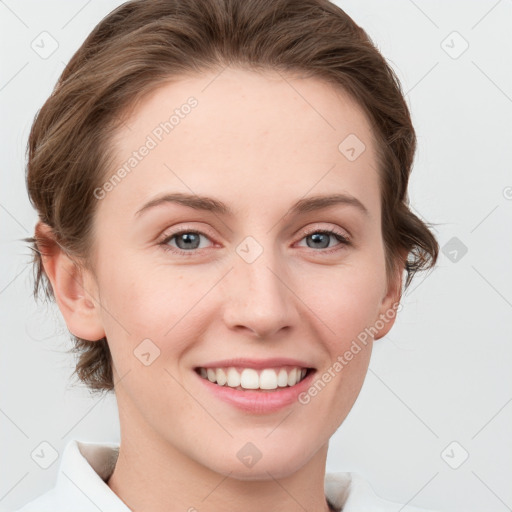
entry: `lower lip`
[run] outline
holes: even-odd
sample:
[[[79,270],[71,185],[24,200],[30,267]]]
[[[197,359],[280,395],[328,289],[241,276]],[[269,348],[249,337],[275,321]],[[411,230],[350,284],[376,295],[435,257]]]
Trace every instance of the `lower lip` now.
[[[311,371],[308,375],[296,385],[290,387],[278,388],[275,390],[238,390],[227,386],[223,386],[213,383],[194,372],[198,378],[214,396],[244,411],[257,414],[271,413],[277,411],[298,401],[298,395],[306,390],[310,385],[315,371]]]

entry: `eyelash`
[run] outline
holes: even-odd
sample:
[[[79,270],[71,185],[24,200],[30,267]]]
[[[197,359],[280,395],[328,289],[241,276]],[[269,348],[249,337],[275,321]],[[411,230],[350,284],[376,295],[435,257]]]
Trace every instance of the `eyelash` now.
[[[302,237],[299,241],[313,234],[317,234],[317,233],[334,236],[340,243],[333,248],[316,250],[312,249],[315,252],[320,252],[324,254],[330,254],[339,250],[341,250],[346,246],[351,245],[350,239],[345,235],[335,230],[328,230],[316,229],[301,233]],[[164,251],[169,251],[175,254],[188,257],[196,255],[201,249],[185,250],[169,246],[168,242],[179,235],[192,233],[198,235],[202,235],[209,238],[205,233],[190,229],[186,229],[170,234],[166,235],[164,239],[159,244]]]

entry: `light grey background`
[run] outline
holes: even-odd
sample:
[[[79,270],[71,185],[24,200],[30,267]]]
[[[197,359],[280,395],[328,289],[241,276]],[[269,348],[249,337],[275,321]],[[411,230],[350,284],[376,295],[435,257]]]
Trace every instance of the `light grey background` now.
[[[364,27],[400,76],[420,142],[409,192],[415,213],[436,225],[436,234],[444,251],[434,272],[418,276],[403,300],[403,309],[389,335],[375,344],[369,372],[356,405],[331,442],[327,471],[357,471],[369,480],[377,493],[388,499],[443,511],[488,512],[512,509],[512,371],[512,168],[512,37],[512,1],[375,0],[362,2],[341,0],[336,2]],[[1,146],[2,151],[0,199],[1,235],[0,314],[2,324],[0,422],[3,433],[0,448],[0,511],[12,510],[53,486],[60,458],[45,471],[35,463],[30,454],[45,440],[60,453],[71,438],[93,441],[120,441],[115,398],[93,398],[72,380],[73,356],[65,352],[72,346],[57,308],[47,308],[32,301],[29,251],[19,239],[31,235],[37,217],[29,203],[24,184],[25,148],[32,119],[50,93],[62,69],[95,25],[121,1],[25,1],[0,0],[1,66],[0,70]],[[55,52],[44,60],[30,46],[46,30],[59,44]],[[469,457],[456,469],[467,453]]]

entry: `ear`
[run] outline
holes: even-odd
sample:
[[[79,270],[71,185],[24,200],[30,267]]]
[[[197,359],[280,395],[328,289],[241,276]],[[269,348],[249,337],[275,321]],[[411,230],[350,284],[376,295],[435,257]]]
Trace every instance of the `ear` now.
[[[408,251],[402,250],[400,253],[400,263],[394,275],[388,280],[386,293],[382,300],[381,304],[379,308],[379,312],[374,324],[377,333],[374,338],[375,341],[385,336],[391,329],[395,321],[397,312],[400,307],[401,296],[402,294],[403,274],[405,270],[405,263],[408,255]]]
[[[98,296],[96,282],[91,272],[80,268],[76,262],[71,258],[56,240],[50,226],[38,221],[35,229],[38,246],[40,251],[45,272],[51,284],[57,304],[64,318],[69,331],[76,337],[91,341],[102,339],[105,335],[101,320],[101,307]]]

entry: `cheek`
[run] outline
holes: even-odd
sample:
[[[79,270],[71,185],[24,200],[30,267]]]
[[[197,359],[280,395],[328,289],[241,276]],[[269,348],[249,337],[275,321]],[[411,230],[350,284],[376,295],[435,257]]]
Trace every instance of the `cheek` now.
[[[197,324],[197,316],[202,309],[194,306],[199,303],[211,286],[212,276],[206,277],[199,272],[187,272],[182,268],[155,264],[151,265],[135,259],[130,262],[129,258],[124,258],[117,267],[105,268],[100,281],[100,286],[103,320],[108,340],[113,352],[118,352],[119,357],[130,355],[143,340],[150,339],[155,343],[163,355],[171,353],[176,354],[185,349],[186,331]]]
[[[355,337],[364,329],[375,322],[378,316],[379,307],[384,296],[386,283],[384,262],[373,256],[360,254],[355,263],[355,258],[349,263],[337,266],[325,267],[317,269],[314,274],[303,279],[298,294],[323,323],[335,349],[342,349],[345,343]]]

